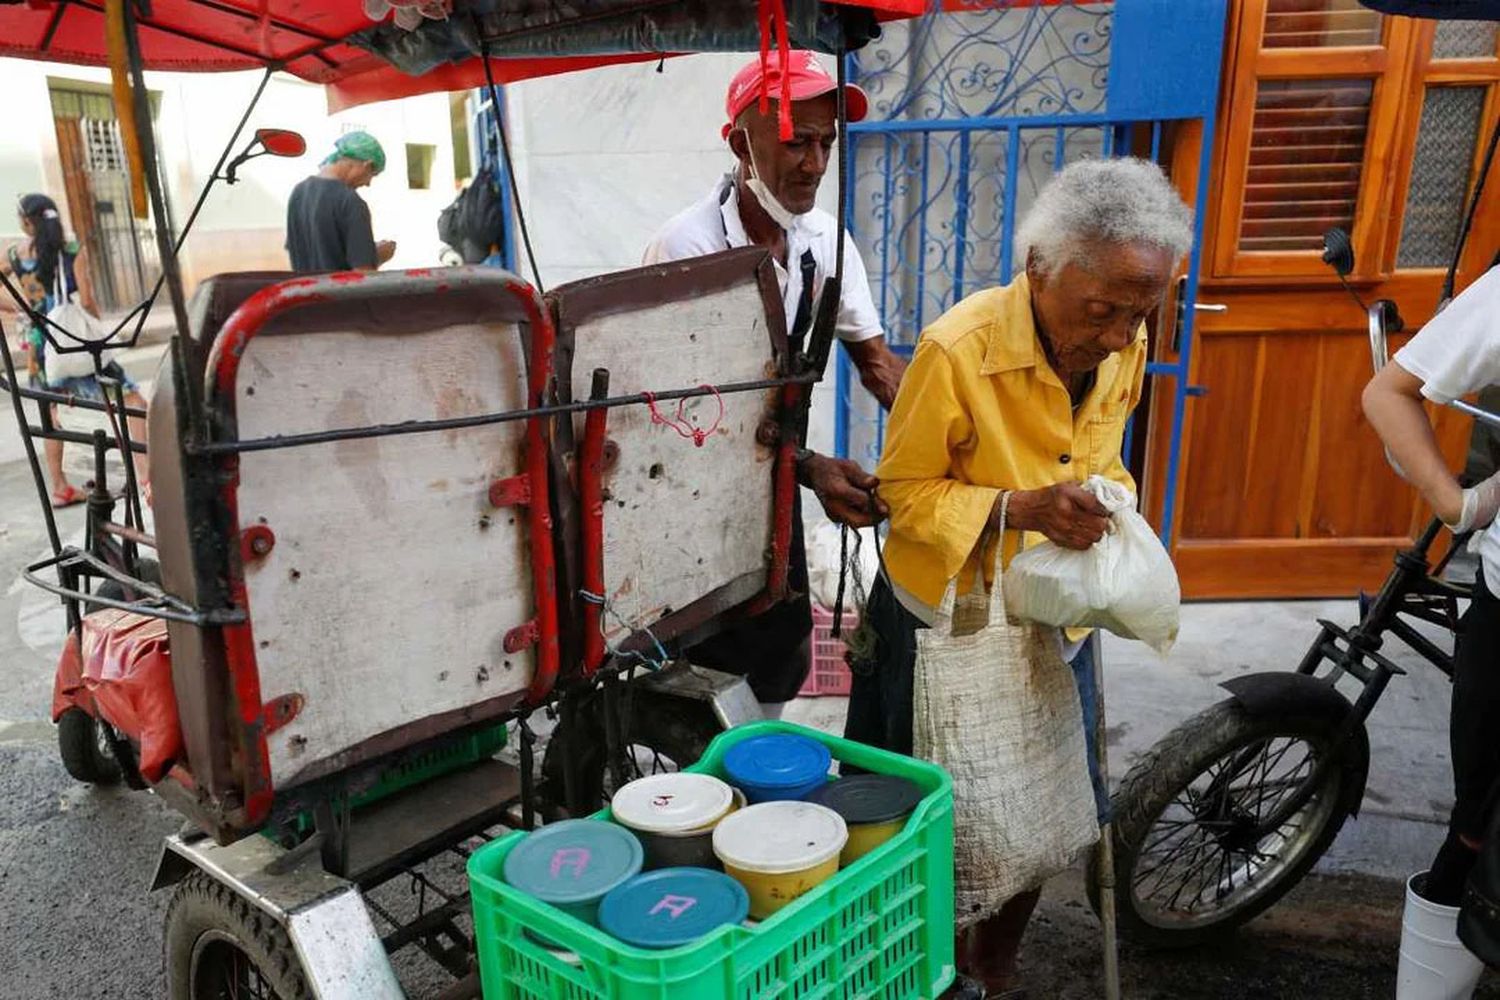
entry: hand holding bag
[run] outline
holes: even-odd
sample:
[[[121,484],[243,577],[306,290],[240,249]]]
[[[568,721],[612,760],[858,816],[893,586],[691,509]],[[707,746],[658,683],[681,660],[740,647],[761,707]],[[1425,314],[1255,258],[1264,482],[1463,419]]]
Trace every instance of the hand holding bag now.
[[[914,690],[914,753],[947,769],[954,781],[956,924],[961,929],[996,912],[1007,900],[1066,868],[1100,836],[1088,770],[1080,701],[1074,678],[1050,637],[1037,625],[1012,626],[1006,618],[1000,561],[1002,546],[997,538],[992,589],[986,607],[982,576],[971,594],[956,600],[957,579],[950,581],[932,629],[918,630]]]

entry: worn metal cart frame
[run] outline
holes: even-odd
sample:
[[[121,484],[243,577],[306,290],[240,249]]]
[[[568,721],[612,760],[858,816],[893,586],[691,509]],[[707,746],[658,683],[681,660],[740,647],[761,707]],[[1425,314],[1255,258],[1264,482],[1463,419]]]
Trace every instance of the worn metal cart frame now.
[[[809,386],[821,377],[831,345],[843,251],[809,343],[777,351],[777,371],[765,378],[609,396],[609,371],[597,370],[589,398],[574,400],[557,391],[554,321],[535,290],[513,274],[475,269],[303,278],[274,282],[237,303],[219,331],[192,328],[176,254],[217,179],[233,181],[235,166],[262,152],[254,138],[236,160],[230,158],[274,69],[344,43],[320,37],[267,68],[178,239],[168,231],[159,170],[144,169],[163,272],[149,296],[104,341],[84,341],[32,310],[11,282],[0,280],[57,354],[89,352],[107,396],[98,403],[23,385],[1,330],[0,362],[43,509],[53,554],[26,567],[25,579],[62,599],[71,631],[91,608],[115,608],[166,620],[179,658],[193,661],[202,703],[187,708],[186,757],[153,789],[192,819],[191,829],[168,839],[151,887],[204,878],[268,917],[286,938],[315,996],[402,997],[389,955],[415,944],[457,980],[443,997],[478,996],[471,941],[458,924],[468,907],[467,892],[440,886],[429,866],[444,854],[462,856],[499,826],[532,826],[540,813],[558,809],[564,789],[548,794],[535,783],[533,712],[569,716],[602,691],[608,764],[618,782],[628,768],[629,701],[653,698],[697,701],[726,726],[751,715],[755,705],[742,680],[704,673],[662,672],[632,684],[641,649],[661,644],[649,630],[607,649],[602,640],[599,606],[577,595],[599,592],[604,540],[600,478],[610,410],[713,395],[770,394],[778,400],[773,438],[773,527],[764,585],[757,594],[721,596],[680,621],[678,641],[711,631],[731,613],[751,613],[785,597],[793,525],[794,451],[805,430]],[[271,530],[242,529],[235,514],[240,463],[246,455],[333,443],[445,432],[517,422],[525,424],[524,470],[489,486],[492,507],[522,507],[528,530],[535,616],[505,635],[506,652],[534,650],[536,667],[527,690],[393,742],[372,741],[333,769],[285,790],[273,789],[265,738],[299,707],[281,698],[264,704],[246,600],[245,568],[275,545]],[[484,299],[513,316],[525,340],[526,405],[519,409],[242,439],[236,431],[233,389],[239,361],[258,331],[303,307],[335,308],[347,298],[419,296]],[[125,460],[123,491],[109,484],[107,455],[144,452],[125,420],[148,415],[126,405],[123,385],[103,374],[102,351],[133,347],[161,290],[166,290],[176,327],[150,419],[162,476],[153,471],[153,487],[173,486],[182,506],[175,539],[148,535],[132,461]],[[478,728],[511,719],[519,731],[519,768],[489,759],[414,786],[357,811],[350,802],[395,766],[460,747]],[[64,545],[50,507],[35,444],[39,438],[91,445],[95,471],[84,546]],[[560,558],[555,424],[585,413],[577,481],[582,554],[575,565]],[[155,165],[140,31],[173,31],[135,0],[109,1],[104,12],[121,18],[142,160]],[[54,403],[105,413],[111,433],[77,434],[51,422]],[[386,912],[367,893],[404,877],[418,898],[412,914]],[[131,785],[144,788],[129,740],[100,718],[100,732]],[[156,548],[183,586],[167,587],[147,567],[141,551]],[[899,16],[920,12],[920,4],[856,2]],[[785,11],[760,20],[760,31],[788,31]],[[47,26],[44,50],[67,11],[61,3]],[[819,4],[796,0],[803,24]],[[485,76],[494,100],[490,59],[483,58]],[[183,28],[176,35],[202,43],[206,39]],[[840,226],[847,200],[840,175]],[[37,406],[36,423],[26,417],[25,402]],[[840,96],[840,139],[848,128]],[[371,911],[391,929],[377,932]]]

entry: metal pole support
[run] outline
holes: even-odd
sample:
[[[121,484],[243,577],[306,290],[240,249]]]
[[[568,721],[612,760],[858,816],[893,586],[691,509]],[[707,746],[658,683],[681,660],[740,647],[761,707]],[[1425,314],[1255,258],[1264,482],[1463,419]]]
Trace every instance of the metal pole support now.
[[[1117,922],[1112,831],[1112,822],[1105,822],[1101,827],[1096,869],[1102,928],[1103,964],[1106,1000],[1119,1000],[1121,993],[1118,957]],[[1093,677],[1096,703],[1095,742],[1098,773],[1105,789],[1109,782],[1106,721],[1101,636],[1096,629],[1087,641],[1093,644]]]

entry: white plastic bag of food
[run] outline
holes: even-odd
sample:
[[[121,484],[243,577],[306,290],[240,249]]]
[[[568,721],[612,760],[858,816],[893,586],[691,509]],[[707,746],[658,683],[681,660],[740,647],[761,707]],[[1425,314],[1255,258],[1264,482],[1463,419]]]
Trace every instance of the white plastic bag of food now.
[[[1170,557],[1149,524],[1135,509],[1135,497],[1124,487],[1101,476],[1092,476],[1082,485],[1110,511],[1111,530],[1088,550],[1071,550],[1046,541],[1017,553],[1007,570],[1005,594],[1008,614],[1014,619],[1061,627],[1099,627],[1125,638],[1141,640],[1164,656],[1177,638],[1181,597],[1178,578]]]

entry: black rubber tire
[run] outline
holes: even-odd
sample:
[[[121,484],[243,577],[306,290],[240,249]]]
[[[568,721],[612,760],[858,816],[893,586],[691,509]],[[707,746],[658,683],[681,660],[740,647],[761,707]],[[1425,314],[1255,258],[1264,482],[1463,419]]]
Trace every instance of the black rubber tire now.
[[[714,737],[724,731],[706,703],[671,697],[654,697],[637,692],[631,714],[633,723],[625,738],[627,744],[650,748],[681,768],[697,761]],[[603,696],[595,696],[579,709],[577,730],[570,735],[565,725],[559,725],[548,742],[543,758],[542,773],[550,799],[563,806],[565,784],[563,746],[579,757],[576,794],[579,804],[573,814],[585,816],[607,804],[606,740],[602,714]]]
[[[1112,800],[1116,911],[1120,935],[1135,944],[1153,948],[1181,948],[1221,939],[1274,904],[1296,885],[1326,851],[1362,798],[1369,757],[1368,736],[1362,727],[1339,749],[1339,763],[1328,772],[1322,795],[1332,796],[1333,806],[1321,820],[1321,828],[1307,834],[1291,863],[1219,919],[1186,927],[1168,927],[1144,918],[1133,894],[1133,873],[1145,838],[1178,795],[1214,763],[1235,750],[1279,736],[1303,738],[1321,753],[1328,753],[1345,715],[1339,709],[1310,705],[1295,715],[1254,714],[1232,697],[1214,705],[1187,720],[1153,746],[1128,772]],[[1090,859],[1087,888],[1095,913],[1099,913],[1098,854],[1097,849]]]
[[[279,1000],[312,1000],[313,994],[305,978],[292,942],[281,925],[226,886],[200,871],[193,871],[178,884],[167,909],[163,944],[164,964],[169,1000],[228,1000],[234,993],[213,991],[211,982],[195,981],[195,974],[213,976],[213,963],[222,961],[234,947],[258,970],[264,982]]]
[[[101,742],[100,723],[82,709],[74,707],[64,711],[57,723],[59,753],[66,770],[76,780],[89,784],[104,786],[116,785],[122,778],[121,768],[113,755]]]
[[[97,596],[124,602],[128,597],[122,584],[112,579],[105,579],[96,587],[94,592]],[[140,579],[159,586],[161,582],[160,567],[156,560],[145,558],[140,558],[137,567]],[[86,616],[107,607],[104,605],[89,601],[84,601],[82,611]]]
[[[125,778],[132,789],[142,790],[149,786],[140,776],[134,758],[134,747],[127,745],[121,749],[131,759],[128,770],[123,768],[113,752],[101,743],[100,723],[80,709],[69,709],[58,721],[59,748],[65,768],[77,780],[96,785],[113,785]],[[115,580],[105,580],[95,589],[98,596],[124,601],[127,597],[124,586]],[[138,570],[143,580],[160,583],[160,569],[156,560],[139,559]],[[85,601],[82,609],[85,616],[103,610],[107,606]]]

